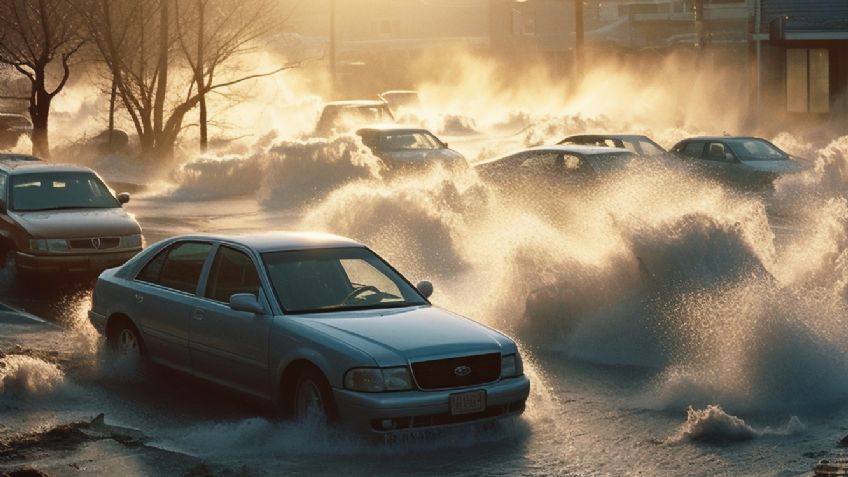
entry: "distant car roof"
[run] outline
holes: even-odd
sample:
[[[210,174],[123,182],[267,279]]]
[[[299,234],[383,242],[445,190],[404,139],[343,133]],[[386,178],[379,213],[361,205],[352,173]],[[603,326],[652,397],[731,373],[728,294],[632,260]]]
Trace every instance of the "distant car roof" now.
[[[375,124],[360,128],[356,131],[357,133],[369,131],[380,132],[407,131],[421,131],[426,132],[432,134],[428,129],[424,128],[405,125],[391,124]]]
[[[645,138],[650,139],[648,136],[639,134],[625,134],[615,133],[611,134],[603,133],[588,133],[584,134],[579,134],[571,135],[563,139],[563,141],[568,140],[574,138],[592,138],[596,137],[601,138],[634,139],[638,139]]]
[[[364,245],[349,238],[331,234],[314,232],[297,232],[279,231],[277,232],[254,233],[239,235],[215,234],[195,234],[175,236],[172,240],[208,239],[217,240],[242,245],[261,253],[268,252],[347,247],[365,247]]]
[[[618,154],[626,153],[627,154],[633,154],[632,152],[624,149],[611,147],[601,146],[579,145],[549,145],[547,146],[539,146],[526,149],[530,151],[552,151],[579,154],[588,156],[595,155],[600,155],[613,153]]]
[[[768,142],[767,140],[762,138],[750,136],[697,136],[686,138],[680,141],[693,140],[697,140],[716,141],[732,139],[745,139],[762,140]]]
[[[376,100],[347,100],[345,101],[339,101],[329,102],[325,104],[325,108],[328,107],[345,108],[368,107],[383,107],[387,105],[384,101]]]
[[[380,96],[388,95],[401,94],[410,95],[415,94],[413,95],[418,95],[418,92],[414,90],[391,90],[380,93]]]
[[[31,155],[27,154],[9,153],[4,153],[0,152],[0,161],[4,162],[6,161],[11,162],[15,162],[19,161],[28,162],[41,161],[42,159],[38,157]]]
[[[16,174],[48,172],[82,172],[95,173],[89,168],[82,166],[67,164],[58,164],[50,163],[39,160],[3,160],[0,155],[0,171],[15,175]]]

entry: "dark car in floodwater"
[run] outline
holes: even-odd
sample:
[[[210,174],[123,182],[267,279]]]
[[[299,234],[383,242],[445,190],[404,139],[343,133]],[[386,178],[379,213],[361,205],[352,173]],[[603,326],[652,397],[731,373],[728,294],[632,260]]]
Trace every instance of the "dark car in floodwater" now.
[[[362,128],[357,131],[364,144],[369,147],[373,154],[381,159],[391,172],[418,170],[440,165],[449,170],[466,170],[469,166],[464,156],[458,152],[449,148],[447,144],[426,129],[393,125],[382,125]]]
[[[323,109],[315,130],[315,135],[325,137],[330,135],[352,131],[365,124],[394,122],[394,117],[387,103],[383,101],[367,100],[347,100],[327,103]]]
[[[576,145],[601,146],[625,149],[642,156],[664,156],[668,153],[664,148],[648,137],[644,135],[622,134],[580,134],[567,137],[556,144],[561,145]]]
[[[580,187],[588,185],[601,175],[621,169],[637,157],[635,153],[623,149],[607,147],[574,145],[556,145],[535,147],[482,163],[475,164],[474,168],[483,179],[501,185],[527,185],[535,187],[546,185],[557,187]]]
[[[805,169],[805,165],[801,163],[772,143],[762,138],[735,136],[704,136],[685,139],[676,144],[671,150],[673,154],[690,165],[703,175],[726,184],[746,189],[760,189],[770,187],[777,178],[787,174],[797,173]]]

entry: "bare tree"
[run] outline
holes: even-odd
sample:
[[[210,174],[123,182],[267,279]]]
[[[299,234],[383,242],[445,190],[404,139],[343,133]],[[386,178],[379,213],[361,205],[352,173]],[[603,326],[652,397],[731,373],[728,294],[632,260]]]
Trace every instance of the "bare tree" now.
[[[66,0],[1,0],[0,5],[0,62],[11,66],[30,81],[29,111],[33,125],[33,154],[49,157],[48,129],[50,106],[53,99],[65,86],[70,76],[70,61],[73,55],[79,51],[84,41],[79,35],[79,19],[75,11]],[[54,75],[51,67],[58,58],[61,70]]]
[[[287,20],[276,17],[268,0],[244,0],[237,2],[226,0],[195,0],[186,2],[178,2],[176,10],[178,39],[181,52],[192,72],[198,97],[200,141],[200,150],[205,151],[208,146],[208,114],[206,100],[207,93],[212,90],[216,77],[221,75],[221,67],[235,57],[251,50],[257,40],[271,31],[272,24],[282,24]]]
[[[235,71],[221,76],[224,65],[240,54],[249,51],[251,45],[267,31],[271,0],[181,0],[79,0],[91,36],[115,81],[117,92],[137,131],[144,156],[155,159],[171,158],[186,115],[196,106],[201,105],[202,135],[206,134],[206,98],[211,91],[223,89],[248,80],[273,74],[294,67],[296,63],[283,64],[260,73],[245,74]]]

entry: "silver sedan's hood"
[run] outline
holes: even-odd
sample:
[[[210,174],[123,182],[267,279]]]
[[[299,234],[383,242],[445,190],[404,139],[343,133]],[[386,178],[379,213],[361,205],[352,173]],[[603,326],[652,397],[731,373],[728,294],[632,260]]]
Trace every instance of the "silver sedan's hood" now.
[[[510,353],[515,351],[515,345],[509,338],[478,323],[434,307],[423,306],[400,309],[367,310],[326,314],[314,314],[289,317],[315,330],[327,334],[371,355],[380,366],[397,366],[411,362],[444,357],[471,355],[497,352]]]

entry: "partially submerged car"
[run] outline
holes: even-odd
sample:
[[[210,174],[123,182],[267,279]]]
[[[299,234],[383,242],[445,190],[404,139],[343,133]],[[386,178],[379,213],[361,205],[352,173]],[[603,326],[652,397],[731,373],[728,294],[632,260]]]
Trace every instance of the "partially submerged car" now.
[[[567,137],[556,144],[561,145],[580,145],[612,147],[616,148],[625,149],[642,156],[663,156],[668,153],[664,148],[648,137],[643,135],[623,134],[581,134]]]
[[[394,172],[400,171],[419,170],[439,164],[450,170],[466,170],[469,166],[463,155],[454,150],[426,129],[392,125],[381,125],[362,128],[357,131],[364,144]]]
[[[730,136],[705,136],[685,139],[676,144],[670,151],[675,155],[709,178],[744,189],[758,190],[771,187],[774,180],[783,175],[799,172],[805,169],[804,165],[795,160],[788,154],[767,140],[754,137]]]
[[[393,122],[394,118],[387,104],[383,101],[363,100],[352,100],[350,101],[340,101],[327,103],[324,107],[315,130],[315,136],[329,136],[333,134],[353,131],[365,124]]]
[[[30,157],[20,160],[3,159],[9,155],[1,155],[0,160],[0,248],[5,256],[11,255],[18,270],[26,272],[59,271],[99,271],[122,264],[141,250],[143,241],[139,223],[121,207],[131,198],[125,193],[114,195],[98,175],[87,167],[51,164]]]
[[[19,114],[0,113],[0,148],[5,148],[14,147],[18,142],[22,136],[32,136],[33,125],[29,118]]]
[[[180,235],[153,245],[121,267],[105,271],[98,279],[93,294],[90,320],[116,351],[191,374],[275,404],[298,419],[339,420],[357,429],[376,433],[491,420],[523,413],[530,386],[516,344],[499,332],[429,304],[432,285],[423,281],[415,287],[379,256],[358,242],[334,235],[280,232],[239,236],[205,235]]]
[[[556,188],[564,186],[580,187],[589,184],[601,175],[620,169],[630,163],[636,156],[633,152],[616,148],[593,146],[565,145],[535,147],[492,160],[476,164],[474,168],[483,179],[502,185],[527,185],[533,187],[547,185]]]
[[[416,113],[421,111],[421,102],[418,92],[413,90],[393,90],[385,91],[377,96],[387,104],[392,113],[396,116],[405,111],[410,111]]]

